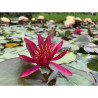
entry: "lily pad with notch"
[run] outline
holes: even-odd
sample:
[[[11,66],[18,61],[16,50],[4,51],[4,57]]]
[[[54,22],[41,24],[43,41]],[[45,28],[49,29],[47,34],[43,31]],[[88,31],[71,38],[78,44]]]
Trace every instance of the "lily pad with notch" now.
[[[34,73],[24,78],[20,78],[20,74],[25,70],[31,67],[31,66],[35,66],[31,64],[24,61],[19,58],[15,58],[11,59],[4,61],[0,63],[0,85],[47,85],[46,82],[42,82],[45,81],[44,77],[43,76],[39,70],[38,70]]]

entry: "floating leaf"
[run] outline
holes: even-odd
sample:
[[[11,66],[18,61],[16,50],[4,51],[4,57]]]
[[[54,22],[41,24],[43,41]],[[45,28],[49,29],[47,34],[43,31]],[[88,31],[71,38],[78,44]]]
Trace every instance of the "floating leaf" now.
[[[96,56],[94,57],[89,59],[88,64],[87,62],[87,67],[92,70],[94,71],[98,71],[98,56]]]
[[[8,59],[18,57],[20,55],[13,53],[4,53],[4,54],[0,56],[0,59]]]
[[[14,43],[9,43],[5,44],[5,47],[8,48],[12,48],[18,46],[20,44]]]
[[[51,80],[56,78],[58,71],[56,70],[54,70],[51,74],[48,79],[48,83],[47,81],[48,84]]]
[[[60,85],[71,86],[81,86],[79,85],[84,86],[95,85],[95,80],[92,74],[90,73],[88,73],[85,71],[78,70],[74,68],[63,64],[62,66],[66,67],[66,68],[72,72],[72,76],[65,76],[64,74],[64,78],[60,77],[57,77],[57,80],[56,85]]]
[[[76,59],[76,55],[74,53],[70,52],[68,53],[60,59],[56,61],[53,62],[60,64],[66,63],[69,63],[75,60]],[[54,56],[56,56],[61,53],[58,53]]]
[[[68,41],[64,41],[63,39],[60,38],[62,37],[58,37],[54,36],[56,37],[52,37],[51,40],[52,43],[57,43],[58,44],[63,40],[63,42],[62,48],[68,49],[69,47],[70,49],[70,43]]]
[[[98,45],[92,43],[88,43],[90,44],[84,46],[84,50],[87,52],[94,53],[98,53]]]
[[[56,30],[58,35],[61,36],[65,36],[65,30],[58,29],[60,30]]]
[[[67,77],[67,79],[62,78],[58,78],[57,81],[56,85],[63,86],[94,86],[94,83],[91,82],[83,77],[82,77],[79,75],[73,74],[73,76],[69,77]]]
[[[0,45],[0,49],[3,49],[5,47],[2,45]]]
[[[8,40],[0,40],[0,44],[4,44],[8,42]]]
[[[56,28],[53,28],[53,29],[49,31],[48,35],[52,37],[52,36],[56,36]]]
[[[70,47],[72,51],[79,50],[79,49],[78,45],[72,44],[71,43]]]
[[[88,70],[87,65],[87,60],[84,58],[82,58],[80,59],[68,64],[70,66],[80,70],[87,71]]]
[[[0,59],[0,62],[4,61],[4,59]]]
[[[23,61],[24,60],[22,60],[18,58],[15,58],[11,59],[4,61],[0,63],[0,85],[48,85],[44,82],[41,81],[45,81],[45,80],[43,76],[39,70],[38,70],[34,73],[24,78],[20,78],[20,74],[25,70],[31,67],[32,65],[33,67],[33,65]]]
[[[85,45],[91,42],[91,39],[89,35],[79,35],[81,36],[77,37],[75,43],[81,45]]]

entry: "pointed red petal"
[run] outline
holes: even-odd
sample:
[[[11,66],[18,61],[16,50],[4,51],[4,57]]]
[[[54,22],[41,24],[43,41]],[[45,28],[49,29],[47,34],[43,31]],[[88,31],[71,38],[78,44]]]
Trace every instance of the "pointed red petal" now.
[[[53,50],[56,48],[57,44],[58,43],[56,43],[52,45]]]
[[[35,63],[34,59],[31,58],[24,55],[19,55],[20,58],[27,62],[31,63]]]
[[[51,66],[52,66],[57,70],[63,74],[67,75],[72,76],[72,73],[67,69],[62,66],[60,66],[60,65],[53,62],[50,62]]]
[[[58,53],[61,48],[63,44],[63,39],[57,46],[57,51]]]
[[[56,53],[57,49],[57,46],[52,52],[51,56],[51,60],[53,58]]]
[[[32,66],[32,67],[26,70],[22,73],[21,72],[20,77],[25,77],[33,73],[39,69],[41,67],[37,65],[36,66]]]
[[[39,33],[38,37],[38,41],[40,49],[44,48],[44,41],[41,35]]]
[[[51,49],[54,45],[53,43],[49,44],[51,45]]]
[[[46,44],[49,45],[50,45],[51,41],[51,39],[49,35],[46,39],[45,44],[46,46]]]
[[[37,48],[36,44],[29,40],[30,39],[24,38],[25,43],[30,45],[33,50],[37,49],[36,46]]]
[[[52,59],[53,60],[57,60],[63,57],[67,52],[67,50],[66,50],[60,54]]]
[[[29,52],[32,57],[34,56],[34,51],[28,43],[26,43],[26,46]]]

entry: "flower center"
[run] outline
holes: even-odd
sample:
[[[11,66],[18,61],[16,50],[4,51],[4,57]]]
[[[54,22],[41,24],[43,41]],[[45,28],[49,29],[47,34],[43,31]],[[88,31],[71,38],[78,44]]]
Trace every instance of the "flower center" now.
[[[37,47],[37,48],[34,52],[36,56],[38,56],[40,60],[43,60],[44,56],[47,56],[47,58],[49,61],[53,50],[53,48],[51,48],[51,45],[47,45],[47,43],[45,46],[41,45],[41,48]]]

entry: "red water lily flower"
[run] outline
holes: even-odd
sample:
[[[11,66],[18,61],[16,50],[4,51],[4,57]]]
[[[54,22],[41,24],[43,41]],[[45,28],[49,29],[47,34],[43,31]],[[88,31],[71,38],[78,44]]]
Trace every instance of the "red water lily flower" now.
[[[80,28],[76,28],[74,31],[75,34],[80,34],[82,31],[82,29]]]
[[[35,23],[35,26],[38,26],[39,24],[40,23]]]
[[[20,55],[20,58],[27,62],[31,63],[35,63],[38,65],[34,66],[33,66],[22,73],[21,73],[20,77],[25,77],[33,73],[39,69],[41,67],[49,67],[49,64],[57,70],[62,73],[66,75],[67,75],[71,76],[72,74],[71,72],[62,66],[57,64],[53,62],[50,61],[54,61],[57,60],[61,58],[66,54],[67,50],[66,50],[57,56],[54,57],[54,56],[58,51],[59,53],[60,48],[62,47],[63,41],[61,41],[57,46],[57,43],[53,44],[52,42],[51,44],[51,40],[50,36],[47,37],[45,41],[45,43],[42,37],[40,36],[42,35],[38,35],[38,40],[39,46],[35,46],[37,45],[28,39],[26,38],[24,38],[26,45],[27,48],[32,58],[28,57],[24,55]]]

